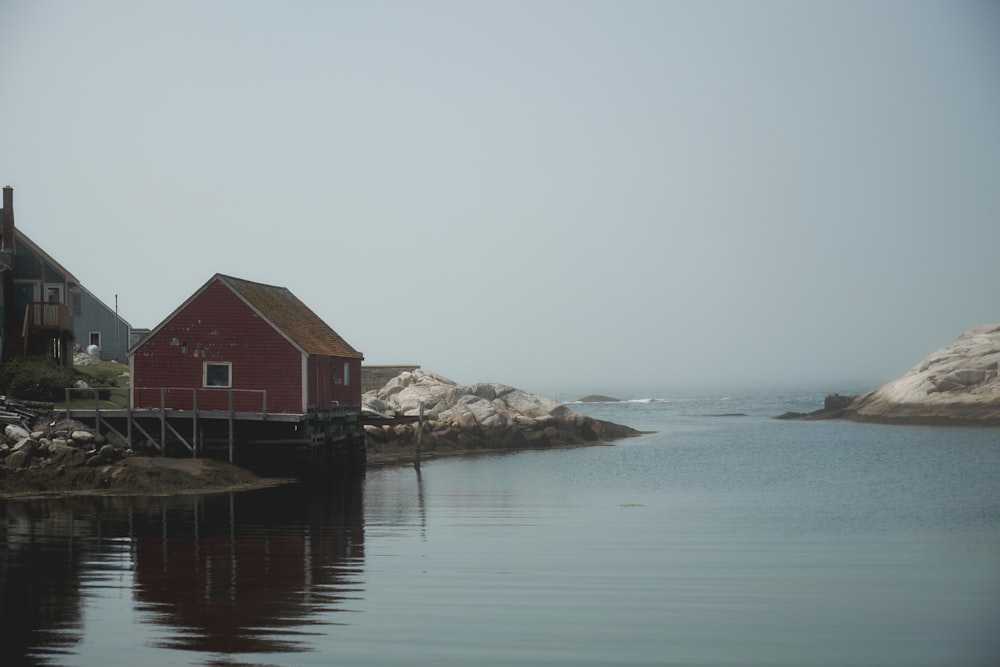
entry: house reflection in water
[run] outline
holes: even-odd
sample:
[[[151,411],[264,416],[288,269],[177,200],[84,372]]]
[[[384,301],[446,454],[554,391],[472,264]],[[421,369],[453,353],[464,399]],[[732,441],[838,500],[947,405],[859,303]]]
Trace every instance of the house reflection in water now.
[[[83,607],[79,590],[84,562],[93,558],[88,539],[95,531],[95,523],[75,503],[64,499],[14,503],[0,502],[0,665],[42,664],[51,656],[69,652],[82,639]]]
[[[147,627],[148,642],[168,648],[222,654],[306,651],[312,648],[307,628],[314,623],[327,622],[360,594],[364,562],[362,478],[337,480],[324,489],[295,485],[234,494],[153,498],[79,497],[0,502],[0,665],[45,664],[78,651],[93,628],[84,610],[86,599],[121,586],[128,588],[133,622]]]
[[[165,631],[161,647],[218,653],[264,653],[308,650],[308,645],[302,643],[303,628],[337,610],[358,586],[364,551],[361,481],[322,490],[294,486],[197,501],[183,509],[165,509],[159,516],[145,514],[132,520],[136,609]]]

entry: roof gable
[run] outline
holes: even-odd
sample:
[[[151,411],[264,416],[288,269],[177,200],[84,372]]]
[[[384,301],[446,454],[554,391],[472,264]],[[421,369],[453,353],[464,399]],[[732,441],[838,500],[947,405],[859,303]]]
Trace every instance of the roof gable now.
[[[43,262],[49,264],[55,271],[63,276],[66,283],[75,284],[80,284],[75,276],[71,273],[38,245],[24,234],[19,228],[15,228],[15,247],[19,244],[23,245],[36,257]]]
[[[78,283],[73,287],[88,296],[93,302],[105,310],[106,312],[114,314],[117,319],[123,324],[132,329],[131,325],[118,313],[117,307],[112,308],[106,304],[88,289],[80,284]],[[117,303],[117,296],[116,298],[116,305]]]
[[[300,300],[286,288],[258,283],[220,274],[214,277],[227,286],[276,329],[309,354],[354,358],[364,358],[362,354],[349,345],[343,338]]]

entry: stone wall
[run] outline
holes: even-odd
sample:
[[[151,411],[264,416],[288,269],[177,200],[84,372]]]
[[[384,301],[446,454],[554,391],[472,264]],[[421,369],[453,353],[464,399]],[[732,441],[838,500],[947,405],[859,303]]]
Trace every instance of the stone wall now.
[[[385,385],[388,381],[405,371],[411,372],[420,368],[420,364],[401,364],[399,365],[362,365],[361,373],[362,393],[379,389]]]

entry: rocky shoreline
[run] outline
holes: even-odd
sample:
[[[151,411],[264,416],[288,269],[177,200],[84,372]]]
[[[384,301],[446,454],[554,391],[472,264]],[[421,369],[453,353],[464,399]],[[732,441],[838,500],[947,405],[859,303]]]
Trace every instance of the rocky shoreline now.
[[[171,458],[133,449],[113,433],[103,436],[78,421],[61,418],[54,413],[31,416],[31,411],[15,407],[22,421],[5,425],[0,444],[0,498],[39,497],[58,495],[165,495],[243,490],[274,485],[288,480],[266,478],[225,462],[201,458]],[[4,412],[9,416],[11,405],[7,403]]]
[[[401,373],[379,389],[368,392],[362,398],[367,413],[386,417],[382,423],[364,426],[369,461],[412,459],[419,439],[422,459],[445,455],[485,453],[534,449],[548,449],[607,444],[613,441],[641,435],[637,430],[577,413],[563,403],[502,384],[484,383],[466,386],[429,371],[419,369]]]
[[[905,425],[961,426],[1000,427],[1000,324],[990,324],[968,330],[947,345],[928,356],[904,375],[883,385],[876,390],[855,396],[828,395],[822,408],[809,413],[785,413],[777,418],[806,420],[829,419],[844,419],[859,422]]]
[[[414,464],[419,439],[419,459],[493,454],[533,449],[556,449],[609,444],[614,440],[641,435],[638,430],[580,415],[556,401],[501,385],[485,384],[464,387],[425,370],[402,374],[378,391],[365,396],[365,410],[369,416],[378,408],[382,423],[364,427],[368,467]],[[0,407],[8,422],[0,439],[0,498],[37,497],[60,495],[166,495],[248,490],[296,481],[289,478],[266,477],[223,461],[203,458],[173,458],[131,447],[113,432],[102,435],[78,421],[61,418],[58,413],[33,411],[10,401]],[[423,420],[418,419],[422,404],[425,411]]]

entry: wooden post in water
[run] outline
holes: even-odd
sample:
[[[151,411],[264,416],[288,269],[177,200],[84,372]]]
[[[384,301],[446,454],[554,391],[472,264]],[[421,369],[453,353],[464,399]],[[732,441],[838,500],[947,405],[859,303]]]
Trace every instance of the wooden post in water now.
[[[229,403],[228,430],[229,430],[228,438],[229,454],[229,462],[234,463],[234,444],[233,423],[234,419],[233,408],[233,392],[231,388],[228,395]]]
[[[160,388],[160,409],[161,431],[161,441],[160,445],[161,453],[166,454],[165,444],[166,446],[166,419],[165,396],[166,388]]]
[[[422,433],[424,410],[424,403],[421,399],[419,403],[418,412],[418,421],[416,437],[414,465],[418,470],[420,468],[421,460]]]
[[[198,432],[198,415],[197,394],[197,390],[192,390],[192,457],[197,459],[198,441],[199,443]]]

